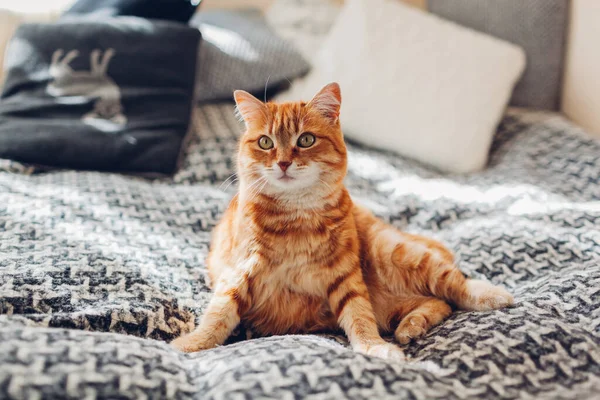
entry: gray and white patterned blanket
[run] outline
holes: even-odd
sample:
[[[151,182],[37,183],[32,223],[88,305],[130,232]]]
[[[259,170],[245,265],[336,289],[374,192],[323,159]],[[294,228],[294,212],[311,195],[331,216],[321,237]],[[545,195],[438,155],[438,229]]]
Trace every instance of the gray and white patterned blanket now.
[[[37,172],[5,161],[0,169],[0,398],[194,398],[219,399],[266,398],[288,399],[485,398],[593,398],[600,390],[600,142],[591,139],[557,115],[514,111],[507,114],[498,130],[488,170],[469,176],[449,177],[393,155],[351,145],[348,186],[354,196],[400,229],[436,236],[454,250],[464,273],[508,287],[516,297],[516,305],[509,309],[481,313],[459,312],[419,341],[404,348],[412,361],[398,364],[353,353],[338,336],[290,336],[247,339],[243,330],[226,346],[193,355],[178,354],[166,342],[192,326],[210,297],[204,275],[209,233],[225,209],[236,185],[221,185],[232,174],[236,135],[241,130],[229,104],[200,107],[194,122],[199,133],[190,138],[182,170],[171,179],[152,179],[112,174],[66,171]]]

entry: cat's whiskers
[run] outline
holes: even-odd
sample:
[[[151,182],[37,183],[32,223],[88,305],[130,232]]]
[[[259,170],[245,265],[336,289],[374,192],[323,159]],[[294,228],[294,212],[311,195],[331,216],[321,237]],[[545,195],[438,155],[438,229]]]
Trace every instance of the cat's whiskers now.
[[[226,187],[223,189],[221,190],[226,191],[227,191],[228,188],[234,183],[240,180],[237,178],[234,179],[228,183]]]
[[[245,191],[249,193],[248,198],[249,199],[253,198],[254,197],[264,188],[264,184],[266,184],[268,182],[266,176],[261,176],[253,182],[246,188],[245,187]],[[263,184],[260,188],[259,190],[259,187],[260,184]]]
[[[256,193],[257,196],[259,192],[260,194],[268,183],[268,180],[266,179],[265,178],[264,182],[260,188]]]
[[[266,104],[267,100],[267,90],[270,79],[271,77],[271,73],[268,77],[268,78],[265,85],[264,92],[264,101]]]
[[[266,178],[264,176],[260,176],[260,177],[256,179],[249,185],[244,189],[246,190],[250,190],[261,181]]]
[[[231,175],[219,186],[219,190],[221,190],[225,191],[234,183],[240,181],[240,177],[238,173],[236,172]],[[254,167],[251,167],[247,169],[252,173],[256,173],[258,172],[258,168]],[[222,187],[225,186],[225,188]]]
[[[268,182],[265,178],[261,183],[263,184],[259,186],[257,185],[254,189],[250,194],[249,199],[251,199],[257,196],[261,193],[265,186]]]
[[[237,173],[235,173],[231,175],[219,186],[219,190],[221,190],[226,191],[232,183],[233,183],[238,180]],[[224,190],[223,187],[224,185],[227,185]]]

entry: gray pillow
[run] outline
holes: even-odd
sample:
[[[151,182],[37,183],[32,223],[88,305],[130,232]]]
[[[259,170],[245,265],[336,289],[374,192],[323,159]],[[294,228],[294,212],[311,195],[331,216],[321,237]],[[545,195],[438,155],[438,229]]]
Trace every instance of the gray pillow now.
[[[524,48],[527,55],[527,67],[520,81],[515,88],[510,104],[516,106],[558,110],[560,105],[561,83],[569,0],[529,0],[525,1],[509,0],[484,1],[480,0],[428,0],[429,10],[440,16],[476,30],[481,31],[514,43]]]
[[[231,99],[234,90],[241,89],[262,96],[263,91],[277,88],[287,81],[305,74],[311,67],[293,46],[293,45],[277,36],[267,23],[261,12],[254,9],[242,10],[218,10],[197,13],[189,24],[199,28],[203,38],[199,56],[200,61],[197,76],[197,100],[203,102]]]

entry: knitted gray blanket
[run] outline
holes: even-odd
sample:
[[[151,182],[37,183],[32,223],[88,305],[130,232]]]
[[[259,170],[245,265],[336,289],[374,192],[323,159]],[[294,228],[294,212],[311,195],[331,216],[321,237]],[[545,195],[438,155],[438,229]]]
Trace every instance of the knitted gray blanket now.
[[[10,162],[0,162],[0,398],[198,398],[357,399],[416,398],[593,398],[600,390],[600,145],[557,115],[512,111],[504,117],[492,148],[489,169],[470,176],[446,176],[398,156],[350,144],[348,187],[353,196],[387,221],[404,230],[436,237],[456,252],[460,268],[468,275],[506,286],[516,297],[515,307],[491,312],[458,312],[418,341],[404,347],[411,361],[396,363],[356,354],[348,348],[343,338],[335,335],[254,338],[242,327],[226,346],[190,355],[179,354],[166,343],[193,325],[211,296],[205,282],[205,261],[211,232],[235,190],[235,182],[228,187],[240,127],[229,104],[198,108],[195,120],[197,134],[189,139],[184,165],[172,179],[156,179],[92,172],[40,171]]]

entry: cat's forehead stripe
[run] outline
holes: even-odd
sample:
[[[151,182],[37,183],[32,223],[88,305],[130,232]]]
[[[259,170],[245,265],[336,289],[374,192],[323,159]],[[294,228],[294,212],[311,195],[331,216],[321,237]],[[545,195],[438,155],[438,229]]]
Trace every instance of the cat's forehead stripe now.
[[[281,141],[283,145],[288,145],[293,136],[299,133],[301,126],[301,106],[297,104],[289,105],[280,106],[273,114],[273,118],[271,122],[270,133]]]

